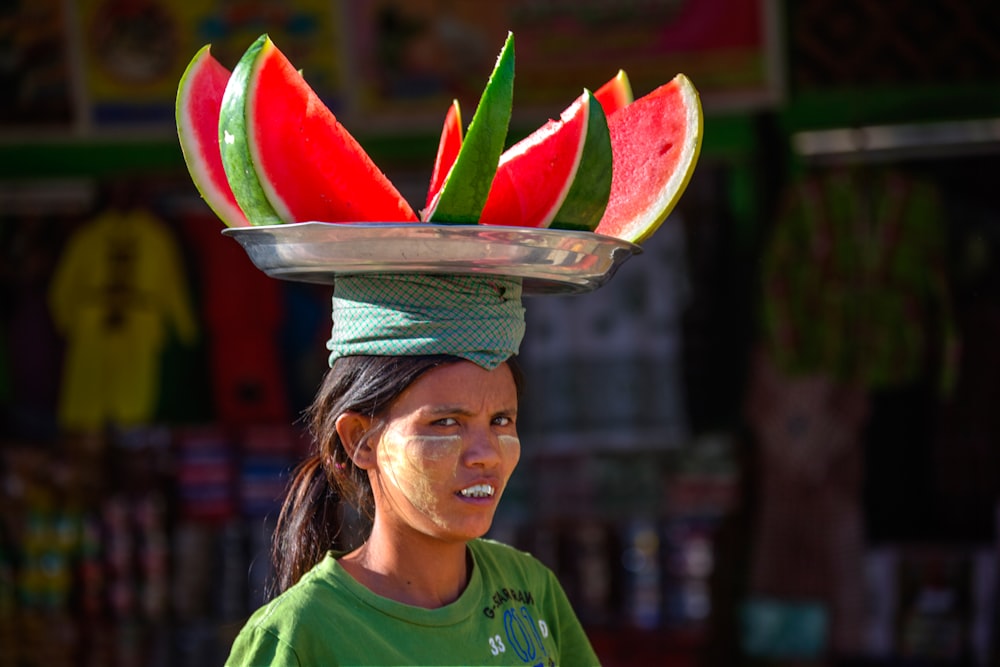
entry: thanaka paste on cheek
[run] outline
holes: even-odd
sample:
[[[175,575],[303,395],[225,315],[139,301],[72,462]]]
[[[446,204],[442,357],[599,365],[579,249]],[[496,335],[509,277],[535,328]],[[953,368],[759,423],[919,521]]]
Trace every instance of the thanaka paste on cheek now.
[[[445,436],[410,436],[406,437],[405,453],[411,464],[420,469],[422,462],[435,462],[452,457],[457,461],[461,454],[462,438],[458,435],[447,435]]]
[[[520,446],[520,442],[518,436],[508,435],[498,435],[498,441],[503,448],[509,452],[516,448],[519,452]]]
[[[380,448],[384,469],[389,480],[402,494],[412,507],[440,526],[446,523],[441,506],[443,489],[450,488],[450,482],[458,477],[463,453],[464,440],[461,435],[406,435],[390,430],[384,434]],[[516,462],[520,449],[519,439],[515,435],[499,434],[496,441],[502,457]]]
[[[459,463],[462,444],[462,439],[459,435],[445,436],[405,436],[389,431],[383,437],[381,449],[387,475],[391,481],[415,508],[435,520],[439,520],[439,512],[435,509],[437,502],[433,480],[425,467],[452,458],[453,465],[448,474],[453,477]]]

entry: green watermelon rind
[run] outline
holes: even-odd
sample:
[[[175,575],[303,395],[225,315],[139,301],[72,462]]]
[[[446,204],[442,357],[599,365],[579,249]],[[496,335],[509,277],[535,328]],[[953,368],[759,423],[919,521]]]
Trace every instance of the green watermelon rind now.
[[[248,142],[247,131],[248,96],[247,87],[258,61],[258,57],[270,40],[266,33],[258,37],[245,52],[234,68],[224,94],[220,111],[219,142],[223,165],[236,200],[252,225],[280,225],[283,221],[268,199],[262,186],[253,163]]]
[[[513,33],[509,32],[464,138],[459,153],[446,178],[433,206],[423,213],[425,222],[459,224],[475,224],[479,218],[488,196],[506,140],[512,112],[514,72],[514,46]]]
[[[585,103],[588,109],[587,129],[582,152],[572,183],[561,206],[548,226],[553,229],[581,231],[593,231],[602,218],[610,196],[613,164],[611,143],[606,116],[601,105],[589,90],[584,90]]]
[[[210,51],[212,45],[206,44],[197,51],[180,78],[175,104],[175,122],[182,155],[196,189],[209,207],[226,226],[233,227],[246,226],[250,224],[235,198],[227,182],[219,184],[213,176],[212,164],[216,158],[221,160],[217,141],[205,146],[198,142],[199,134],[194,124],[197,119],[191,117],[192,108],[199,100],[192,99],[193,90],[201,74],[216,61]]]

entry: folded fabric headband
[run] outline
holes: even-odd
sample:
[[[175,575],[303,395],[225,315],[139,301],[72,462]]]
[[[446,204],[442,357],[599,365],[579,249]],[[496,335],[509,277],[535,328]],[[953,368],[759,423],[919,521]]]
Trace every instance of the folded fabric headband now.
[[[367,274],[350,276],[338,276],[334,285],[332,335],[327,344],[330,366],[338,357],[356,355],[397,356],[401,355],[450,354],[467,359],[489,369],[495,368],[517,352],[525,330],[521,279],[492,276],[403,274]]]

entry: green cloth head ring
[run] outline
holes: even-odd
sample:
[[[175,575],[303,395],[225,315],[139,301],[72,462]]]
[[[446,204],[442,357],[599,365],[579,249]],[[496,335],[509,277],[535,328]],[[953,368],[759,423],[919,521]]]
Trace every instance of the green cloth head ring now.
[[[366,274],[337,277],[334,286],[332,335],[327,344],[330,366],[339,357],[357,355],[398,356],[449,354],[470,360],[488,369],[495,368],[517,352],[525,330],[521,278],[493,276],[406,274]]]

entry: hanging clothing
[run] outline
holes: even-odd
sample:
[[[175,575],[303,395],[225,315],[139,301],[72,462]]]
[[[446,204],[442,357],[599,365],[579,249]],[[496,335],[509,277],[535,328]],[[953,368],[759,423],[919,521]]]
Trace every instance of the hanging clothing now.
[[[13,434],[39,440],[50,440],[56,435],[56,408],[62,362],[62,340],[55,330],[47,303],[47,294],[50,278],[63,241],[58,232],[62,223],[39,216],[22,216],[5,222],[0,238],[3,249],[0,253],[0,269],[5,285],[1,295],[0,318],[0,404],[4,406],[7,426]]]
[[[759,440],[760,471],[759,508],[751,560],[750,591],[757,598],[789,602],[814,601],[825,606],[829,617],[828,646],[840,655],[855,655],[862,649],[864,609],[863,566],[864,538],[861,496],[863,451],[861,435],[870,411],[867,395],[860,387],[840,383],[823,374],[790,376],[782,372],[764,352],[758,351],[753,360],[746,409],[747,420]]]
[[[218,218],[201,213],[192,213],[183,217],[183,230],[198,267],[201,286],[200,295],[207,340],[215,419],[230,424],[259,423],[286,423],[292,418],[282,364],[279,337],[285,313],[280,281],[275,280],[256,268],[236,241],[221,236]],[[317,365],[324,368],[326,351],[320,342],[317,348]]]
[[[937,190],[931,185],[894,170],[868,171],[837,169],[809,175],[790,186],[763,260],[763,334],[768,352],[781,369],[792,374],[825,372],[833,378],[875,389],[903,386],[924,377],[928,357],[940,346],[938,372],[945,392],[955,383],[957,338],[945,273],[945,220]]]
[[[836,655],[856,655],[864,649],[864,578],[865,516],[863,498],[867,428],[873,417],[872,395],[914,385],[936,374],[942,392],[950,392],[955,381],[957,336],[946,278],[946,230],[944,213],[935,187],[896,170],[859,168],[817,171],[791,184],[763,256],[762,340],[751,370],[746,416],[759,445],[760,467],[759,505],[750,576],[750,592],[759,599],[783,602],[818,601],[828,614],[828,648]]]
[[[194,343],[198,330],[189,298],[180,252],[167,226],[146,210],[108,210],[75,233],[68,243],[55,272],[49,293],[49,303],[56,328],[66,337],[67,346],[58,407],[58,422],[64,430],[91,431],[108,424],[127,426],[147,423],[154,417],[160,378],[160,353],[172,329],[183,344]]]

